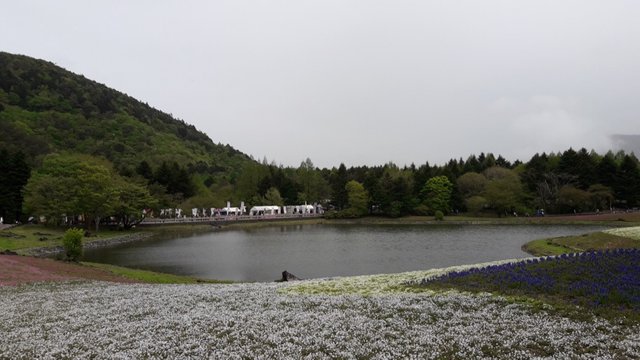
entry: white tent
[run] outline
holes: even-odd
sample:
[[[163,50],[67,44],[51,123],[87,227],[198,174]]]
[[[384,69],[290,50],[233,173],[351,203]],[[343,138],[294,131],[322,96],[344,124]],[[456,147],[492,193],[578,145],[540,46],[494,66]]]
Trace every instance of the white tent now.
[[[278,206],[274,205],[270,205],[268,206],[255,206],[250,209],[250,213],[252,216],[261,215],[273,215],[280,214],[281,208]]]
[[[308,205],[304,204],[306,205],[298,205],[286,206],[284,210],[285,215],[286,214],[311,214],[315,213],[315,207],[312,205]]]
[[[240,215],[241,213],[240,209],[237,207],[225,207],[220,210],[220,215],[226,216],[227,215]]]

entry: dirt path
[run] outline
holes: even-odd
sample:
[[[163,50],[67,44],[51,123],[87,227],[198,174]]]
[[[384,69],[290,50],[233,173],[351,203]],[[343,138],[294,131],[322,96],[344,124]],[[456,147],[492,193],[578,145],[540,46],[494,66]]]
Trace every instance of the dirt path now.
[[[52,281],[85,280],[94,280],[127,283],[135,282],[135,281],[115,275],[107,271],[86,266],[48,259],[10,255],[0,255],[0,286],[16,285],[35,282]]]

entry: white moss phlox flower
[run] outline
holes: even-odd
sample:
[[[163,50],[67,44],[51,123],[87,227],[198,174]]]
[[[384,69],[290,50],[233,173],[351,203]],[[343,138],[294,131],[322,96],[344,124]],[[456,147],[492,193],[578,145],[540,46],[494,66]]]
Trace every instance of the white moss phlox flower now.
[[[630,238],[636,240],[640,240],[640,226],[635,226],[637,227],[629,227],[619,228],[609,229],[602,232],[618,236]]]
[[[120,359],[141,358],[286,359],[363,358],[380,359],[413,358],[501,358],[518,359],[541,358],[640,358],[640,325],[622,325],[595,317],[582,321],[559,316],[544,308],[534,310],[527,305],[510,303],[502,298],[486,294],[476,295],[457,293],[397,293],[398,284],[436,274],[436,269],[425,272],[359,277],[322,281],[305,281],[294,284],[172,285],[131,285],[100,283],[41,284],[18,287],[0,287],[0,359],[45,359],[68,358]],[[332,295],[300,294],[300,289],[313,288],[319,283],[334,284],[336,288],[361,289],[352,294]],[[375,295],[374,284],[382,285],[384,295]]]
[[[492,265],[497,265],[507,263],[524,261],[528,259],[508,259],[477,264],[454,266],[445,268],[390,274],[368,275],[311,280],[297,283],[295,282],[289,286],[281,289],[280,291],[285,293],[302,294],[319,294],[332,295],[357,294],[366,296],[373,295],[391,294],[401,292],[430,292],[425,289],[417,289],[405,286],[408,284],[417,284],[426,279],[446,274],[452,272],[461,271],[476,267],[480,268]]]

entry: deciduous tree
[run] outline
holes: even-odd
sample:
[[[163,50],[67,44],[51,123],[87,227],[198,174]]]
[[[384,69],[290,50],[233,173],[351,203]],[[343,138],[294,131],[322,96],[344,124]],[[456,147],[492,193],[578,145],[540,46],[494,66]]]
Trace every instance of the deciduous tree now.
[[[452,196],[453,185],[446,176],[436,176],[426,181],[421,193],[424,199],[424,202],[431,212],[440,211],[447,214],[450,210],[451,194]]]
[[[351,180],[346,184],[345,189],[347,193],[349,210],[357,216],[367,215],[368,203],[368,194],[363,185],[355,180]]]
[[[83,215],[87,227],[92,220],[97,232],[102,218],[114,214],[120,199],[119,194],[128,194],[121,199],[134,203],[135,193],[144,191],[132,184],[128,184],[114,172],[108,161],[86,155],[70,154],[53,154],[46,157],[43,161],[42,167],[35,172],[25,187],[25,209],[34,215],[47,217],[47,221],[59,222],[65,216]]]

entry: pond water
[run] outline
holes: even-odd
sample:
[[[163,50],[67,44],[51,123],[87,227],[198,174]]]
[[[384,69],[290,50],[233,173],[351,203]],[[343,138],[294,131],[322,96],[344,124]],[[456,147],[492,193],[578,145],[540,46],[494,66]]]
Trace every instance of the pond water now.
[[[550,237],[580,234],[605,229],[597,226],[533,225],[518,225],[500,226],[480,225],[450,226],[446,225],[430,226],[408,226],[309,225],[305,224],[215,231],[209,233],[160,235],[145,241],[108,248],[86,250],[84,260],[210,279],[245,281],[272,281],[279,278],[282,271],[286,270],[302,278],[314,278],[411,271],[515,258],[522,258],[530,256],[521,250],[521,246],[531,240]]]

